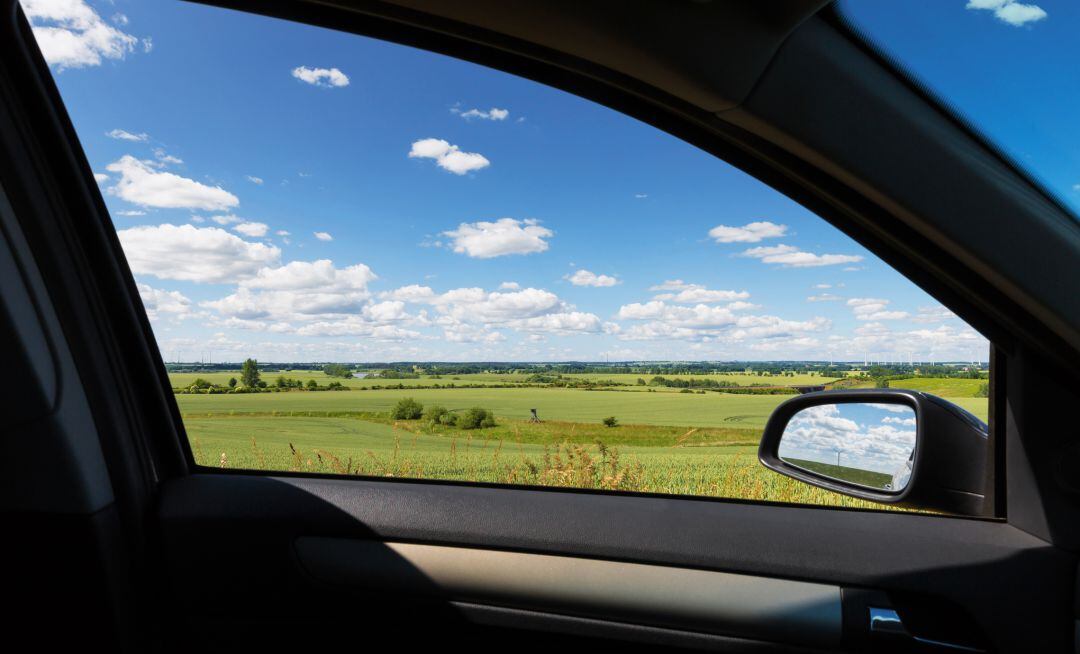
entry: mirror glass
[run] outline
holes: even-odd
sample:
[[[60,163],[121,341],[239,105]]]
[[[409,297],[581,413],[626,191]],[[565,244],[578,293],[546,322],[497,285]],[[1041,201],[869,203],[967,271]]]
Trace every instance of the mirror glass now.
[[[796,413],[787,424],[778,449],[778,455],[786,463],[839,481],[891,492],[902,491],[909,483],[916,440],[916,414],[910,406],[902,404],[868,403],[834,403],[809,407]]]

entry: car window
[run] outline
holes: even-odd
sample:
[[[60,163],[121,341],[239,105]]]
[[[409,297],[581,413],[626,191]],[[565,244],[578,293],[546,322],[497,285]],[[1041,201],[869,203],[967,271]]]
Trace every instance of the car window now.
[[[874,508],[870,505],[769,472],[757,462],[756,450],[765,421],[777,404],[803,391],[889,386],[931,392],[987,420],[988,343],[981,335],[865,249],[795,202],[716,158],[637,120],[562,91],[460,60],[373,39],[197,5],[159,1],[109,2],[22,0],[112,217],[162,353],[196,464],[207,467],[586,488]],[[891,479],[909,469],[909,450],[896,457],[879,456],[866,465],[873,478]],[[909,422],[877,414],[874,424],[853,426],[912,438]]]
[[[1080,54],[1074,30],[1080,17],[1080,4],[1069,0],[952,0],[918,3],[915,9],[908,3],[871,0],[844,0],[837,5],[843,15],[866,38],[906,69],[976,128],[984,132],[1018,164],[1038,179],[1075,213],[1080,209],[1080,160],[1075,146],[1080,140],[1080,131],[1074,118],[1080,110],[1080,72],[1074,64]]]

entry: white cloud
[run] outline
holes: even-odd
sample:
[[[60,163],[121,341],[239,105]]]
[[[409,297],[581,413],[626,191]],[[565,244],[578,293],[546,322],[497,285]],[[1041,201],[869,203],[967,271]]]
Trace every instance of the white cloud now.
[[[261,268],[256,273],[241,280],[235,293],[219,299],[202,303],[205,307],[214,309],[221,317],[252,322],[246,328],[261,328],[268,324],[321,321],[323,325],[314,329],[330,334],[336,330],[339,335],[363,331],[358,322],[377,324],[405,320],[404,303],[397,301],[371,303],[368,284],[378,278],[365,263],[337,269],[330,260],[318,260],[313,262],[294,261],[282,266]],[[342,320],[352,321],[345,324],[337,324]]]
[[[1024,4],[1015,0],[970,0],[965,8],[973,10],[988,10],[993,12],[996,18],[1011,25],[1019,27],[1031,22],[1036,22],[1047,18],[1047,12],[1037,5],[1031,4]]]
[[[108,171],[120,174],[121,178],[114,186],[109,189],[109,193],[131,203],[158,208],[183,208],[213,210],[225,209],[239,205],[238,197],[217,186],[212,187],[172,173],[158,171],[148,164],[128,154],[106,167]]]
[[[208,219],[220,225],[226,225],[243,222],[246,221],[242,218],[233,214],[224,214],[212,216]]]
[[[60,70],[100,65],[103,59],[121,60],[133,50],[139,39],[105,22],[95,10],[82,0],[21,0],[23,10],[31,24],[38,45],[46,61]]]
[[[323,231],[313,232],[314,237],[319,240],[325,242],[332,241],[333,239],[332,235],[327,232]]]
[[[427,138],[413,142],[408,157],[413,158],[427,158],[434,159],[438,166],[455,174],[461,175],[490,166],[490,160],[478,153],[462,152],[459,147],[441,139]]]
[[[119,215],[129,217],[134,217],[146,215],[146,211],[136,210],[126,210],[115,212]]]
[[[743,300],[749,298],[750,294],[746,291],[722,290],[709,289],[703,285],[686,283],[681,280],[670,280],[658,285],[654,286],[649,290],[678,290],[678,293],[666,293],[655,295],[654,300],[664,300],[682,304],[729,302],[735,300]]]
[[[233,230],[248,237],[264,237],[268,231],[268,224],[257,222],[246,222],[238,224]]]
[[[277,230],[274,234],[280,237],[286,237],[291,235],[291,233],[286,230]]]
[[[380,292],[379,297],[383,299],[398,300],[414,303],[431,303],[437,294],[430,287],[413,284],[390,291]]]
[[[824,283],[814,284],[813,288],[818,289],[831,289],[833,285],[825,283]]]
[[[105,182],[109,179],[108,175],[103,173],[94,173],[94,178],[96,182],[101,183]]]
[[[181,164],[184,162],[180,158],[170,155],[162,148],[154,148],[154,154],[158,161],[163,165],[174,164]]]
[[[766,264],[779,264],[786,267],[814,267],[859,262],[864,258],[860,255],[822,254],[821,255],[803,251],[794,246],[781,244],[776,246],[765,246],[753,248],[744,251],[741,255],[759,259]]]
[[[344,87],[349,85],[350,81],[347,75],[337,68],[309,68],[305,66],[300,66],[290,71],[293,77],[309,84],[325,88]]]
[[[164,317],[168,317],[178,320],[193,317],[192,304],[190,299],[177,291],[167,291],[155,288],[143,283],[138,283],[137,287],[148,317],[152,320],[158,320]]]
[[[475,108],[463,112],[459,110],[451,110],[455,113],[458,113],[461,117],[467,120],[478,119],[496,121],[502,121],[508,118],[510,112],[506,109],[492,108],[487,111],[480,110]]]
[[[517,290],[521,288],[517,282],[502,282],[499,287],[500,290]]]
[[[590,313],[573,311],[567,312],[552,313],[524,319],[509,321],[508,326],[521,331],[561,335],[577,333],[597,333],[605,330],[605,325],[597,315]],[[607,328],[611,330],[610,323]]]
[[[506,336],[500,332],[491,330],[481,327],[464,324],[459,324],[446,327],[443,332],[443,336],[446,341],[454,343],[477,343],[492,344],[501,342],[506,340]]]
[[[550,245],[544,239],[552,237],[554,233],[550,230],[540,226],[536,220],[527,219],[523,221],[511,218],[501,218],[494,222],[482,221],[471,223],[461,223],[456,230],[447,231],[442,234],[452,239],[453,251],[474,258],[490,258],[507,255],[536,253],[546,251]]]
[[[634,198],[637,199],[646,199],[648,196],[648,194],[642,193],[636,193],[638,194],[634,194]]]
[[[119,140],[123,140],[135,142],[145,142],[149,139],[149,135],[146,133],[141,133],[135,134],[122,129],[117,128],[105,133],[108,137]]]
[[[602,274],[597,274],[584,269],[579,269],[571,275],[565,275],[564,278],[571,282],[575,286],[607,287],[616,286],[620,281],[614,277]]]
[[[261,185],[265,182],[262,178],[255,176],[249,175],[245,175],[245,179],[252,183],[257,185]]]
[[[262,267],[278,265],[280,250],[276,247],[260,243],[248,242],[217,227],[199,228],[189,225],[162,224],[155,226],[140,226],[117,231],[130,267],[135,274],[151,275],[159,278],[208,283],[223,283],[236,282],[255,275]]]
[[[718,243],[755,243],[767,238],[783,237],[787,231],[787,226],[765,221],[756,221],[739,227],[719,225],[711,229],[708,234]]]
[[[908,312],[902,311],[893,311],[886,309],[890,303],[890,300],[875,298],[852,298],[847,301],[847,306],[851,307],[856,319],[866,321],[895,320],[906,318],[909,316]]]
[[[813,295],[806,298],[808,302],[823,302],[838,301],[843,299],[842,297],[834,294],[828,293],[821,293],[823,294]]]
[[[911,318],[911,321],[917,323],[932,323],[941,322],[957,318],[955,314],[945,307],[939,304],[923,306],[918,308],[916,315]]]

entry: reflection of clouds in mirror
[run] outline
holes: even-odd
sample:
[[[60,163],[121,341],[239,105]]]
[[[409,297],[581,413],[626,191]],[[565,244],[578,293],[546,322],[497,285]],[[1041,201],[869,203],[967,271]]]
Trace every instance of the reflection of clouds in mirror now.
[[[781,441],[779,455],[784,459],[800,459],[836,465],[838,452],[841,466],[894,475],[905,466],[914,448],[916,439],[914,411],[906,405],[888,404],[852,403],[848,404],[828,404],[811,407],[798,412],[788,424]]]

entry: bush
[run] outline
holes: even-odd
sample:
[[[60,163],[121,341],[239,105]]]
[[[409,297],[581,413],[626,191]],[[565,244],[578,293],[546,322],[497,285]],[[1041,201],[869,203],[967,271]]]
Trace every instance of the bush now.
[[[988,383],[980,384],[975,393],[975,397],[989,397],[989,387]]]
[[[391,418],[398,420],[413,420],[421,418],[423,414],[423,405],[412,398],[403,398],[396,403],[391,412]]]
[[[230,388],[234,388],[238,385],[238,380],[234,377],[233,377],[228,380],[228,385]]]
[[[309,379],[306,385],[308,390],[317,390],[318,388],[318,384],[316,380],[314,379]]]
[[[611,416],[603,419],[602,423],[607,427],[614,427],[618,425],[617,420],[615,416]]]
[[[424,415],[431,424],[445,424],[444,419],[449,413],[447,409],[440,405],[433,405],[424,410]]]
[[[473,407],[468,410],[459,416],[457,420],[457,426],[463,429],[472,429],[492,427],[496,425],[493,414],[489,410],[479,407]]]

